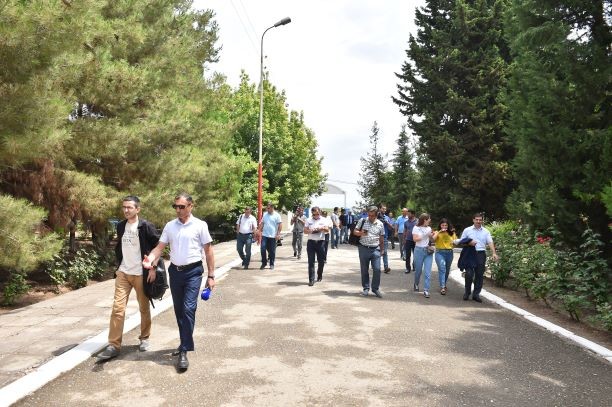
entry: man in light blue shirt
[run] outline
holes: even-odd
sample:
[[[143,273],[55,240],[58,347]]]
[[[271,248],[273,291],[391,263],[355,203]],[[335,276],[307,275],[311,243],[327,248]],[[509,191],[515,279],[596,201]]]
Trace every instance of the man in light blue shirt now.
[[[267,208],[267,212],[263,215],[262,220],[259,226],[259,230],[262,234],[261,247],[261,257],[262,263],[259,269],[264,269],[267,265],[269,259],[270,270],[274,269],[277,241],[280,237],[282,226],[282,221],[280,215],[274,211],[274,206],[272,203],[268,203]]]
[[[484,216],[480,213],[476,213],[473,218],[473,225],[465,229],[462,233],[461,238],[454,241],[454,244],[458,244],[463,238],[468,238],[473,241],[469,244],[476,247],[477,263],[476,269],[466,269],[465,280],[465,291],[463,299],[467,301],[472,293],[472,299],[477,302],[482,302],[479,295],[482,289],[485,269],[486,265],[486,246],[488,245],[492,253],[492,257],[494,261],[498,260],[494,243],[490,232],[482,226]],[[474,287],[473,293],[471,290],[473,281]]]
[[[400,250],[400,256],[402,260],[405,260],[404,243],[404,223],[408,218],[408,209],[403,207],[402,211],[402,215],[398,217],[395,226],[395,232],[399,242]]]

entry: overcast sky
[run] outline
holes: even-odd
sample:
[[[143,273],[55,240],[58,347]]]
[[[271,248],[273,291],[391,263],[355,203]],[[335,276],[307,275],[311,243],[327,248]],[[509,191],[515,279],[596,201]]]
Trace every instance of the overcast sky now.
[[[269,30],[264,38],[264,65],[269,72],[271,82],[280,90],[285,90],[289,109],[304,112],[306,125],[315,131],[319,147],[318,152],[323,158],[323,169],[331,182],[347,191],[348,206],[360,199],[355,189],[360,171],[360,157],[367,154],[372,125],[377,120],[380,130],[381,150],[391,156],[396,147],[396,140],[405,119],[390,98],[397,95],[395,72],[399,72],[406,57],[405,52],[410,33],[415,33],[414,16],[415,8],[424,6],[424,0],[311,0],[307,1],[281,0],[194,0],[194,6],[199,9],[208,8],[214,10],[219,28],[220,62],[209,67],[226,75],[229,85],[238,85],[241,70],[245,70],[253,82],[259,82],[260,39],[264,30],[285,17],[293,19],[290,24]]]

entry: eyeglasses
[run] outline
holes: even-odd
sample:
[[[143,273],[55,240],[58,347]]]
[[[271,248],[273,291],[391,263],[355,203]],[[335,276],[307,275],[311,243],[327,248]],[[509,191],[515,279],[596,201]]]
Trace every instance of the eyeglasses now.
[[[178,209],[177,208],[182,210],[186,208],[189,205],[182,205],[172,204],[172,208],[174,209]]]

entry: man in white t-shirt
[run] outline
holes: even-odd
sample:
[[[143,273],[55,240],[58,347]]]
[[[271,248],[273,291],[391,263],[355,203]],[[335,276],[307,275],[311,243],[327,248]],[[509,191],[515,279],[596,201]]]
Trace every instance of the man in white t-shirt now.
[[[235,228],[237,235],[237,250],[242,262],[243,269],[248,269],[251,256],[251,247],[253,239],[253,234],[257,228],[257,221],[252,214],[252,208],[247,206],[244,211],[244,213],[239,216],[236,223]],[[246,246],[246,255],[244,250]]]
[[[159,234],[153,224],[139,217],[140,209],[140,199],[135,196],[126,196],[122,202],[122,209],[126,219],[117,225],[118,242],[115,248],[116,260],[120,264],[116,273],[114,298],[109,327],[108,344],[104,351],[96,356],[101,360],[107,360],[117,356],[120,352],[125,318],[125,311],[131,290],[135,289],[141,317],[140,332],[140,351],[146,351],[149,347],[149,339],[151,328],[151,317],[149,305],[149,300],[145,294],[144,287],[145,280],[151,282],[155,280],[155,269],[143,273],[142,261],[145,255],[149,253],[158,242]]]

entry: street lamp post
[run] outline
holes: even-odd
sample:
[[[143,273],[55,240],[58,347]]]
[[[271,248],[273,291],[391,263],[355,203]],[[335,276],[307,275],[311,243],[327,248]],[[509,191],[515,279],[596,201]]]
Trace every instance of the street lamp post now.
[[[260,100],[259,123],[259,152],[258,175],[258,222],[261,222],[262,218],[262,207],[263,185],[263,176],[262,153],[263,129],[263,93],[264,95],[263,77],[264,73],[263,68],[263,42],[266,32],[271,29],[290,23],[292,19],[286,17],[264,31],[261,38],[260,69],[260,81],[259,85],[260,89]]]

